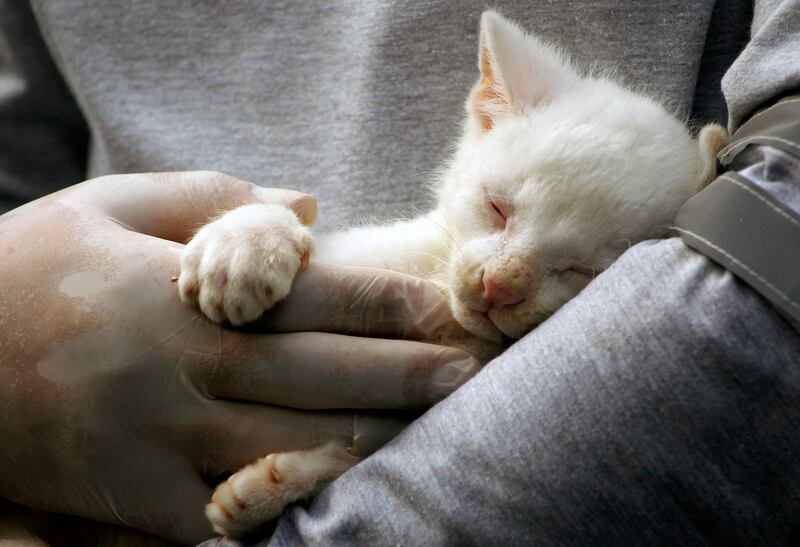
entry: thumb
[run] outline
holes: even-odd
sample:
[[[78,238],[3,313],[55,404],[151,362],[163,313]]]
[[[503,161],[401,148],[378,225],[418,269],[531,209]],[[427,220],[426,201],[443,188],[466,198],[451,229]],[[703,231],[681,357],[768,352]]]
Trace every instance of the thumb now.
[[[293,210],[305,225],[312,225],[316,219],[317,209],[315,200],[310,196],[293,190],[261,188],[254,184],[220,173],[208,171],[115,175],[90,180],[80,191],[89,193],[101,214],[137,232],[181,243],[186,242],[201,227],[221,214],[243,205],[262,202],[284,205]]]
[[[297,191],[284,189],[266,188],[260,187],[253,185],[253,191],[259,200],[266,203],[275,203],[282,204],[291,209],[298,217],[303,224],[307,226],[312,226],[315,222],[317,218],[317,207],[316,200],[310,195]]]

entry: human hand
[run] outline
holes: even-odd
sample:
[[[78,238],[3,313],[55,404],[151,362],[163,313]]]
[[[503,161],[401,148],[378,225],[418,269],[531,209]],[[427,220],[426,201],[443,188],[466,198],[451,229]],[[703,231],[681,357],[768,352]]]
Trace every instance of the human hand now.
[[[120,175],[91,180],[36,201],[0,217],[0,423],[0,496],[31,507],[125,524],[180,542],[196,542],[212,534],[202,511],[211,494],[210,480],[271,452],[302,449],[335,439],[366,455],[395,434],[405,423],[398,415],[363,410],[423,408],[448,394],[477,370],[477,362],[463,351],[411,341],[371,338],[365,336],[421,338],[451,318],[446,305],[432,285],[407,276],[375,270],[314,265],[298,276],[292,295],[263,322],[272,334],[230,331],[209,323],[194,309],[180,302],[174,277],[183,245],[193,231],[221,211],[257,201],[286,204],[306,223],[313,222],[316,210],[312,198],[294,192],[262,189],[224,175],[202,172],[146,175]]]

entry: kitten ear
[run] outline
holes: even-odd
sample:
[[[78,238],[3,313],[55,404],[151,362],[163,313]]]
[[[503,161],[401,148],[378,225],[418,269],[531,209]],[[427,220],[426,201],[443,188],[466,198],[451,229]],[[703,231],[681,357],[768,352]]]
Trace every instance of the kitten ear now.
[[[485,132],[490,131],[499,117],[518,114],[547,102],[560,91],[573,85],[580,79],[570,65],[556,49],[527,34],[523,29],[494,11],[483,12],[481,19],[479,57],[481,77],[472,92],[469,104],[470,115],[476,118]]]
[[[701,170],[698,191],[702,189],[716,178],[716,168],[717,170],[716,155],[728,144],[728,134],[726,129],[722,126],[718,124],[708,124],[702,128],[698,136],[698,143],[701,161]]]

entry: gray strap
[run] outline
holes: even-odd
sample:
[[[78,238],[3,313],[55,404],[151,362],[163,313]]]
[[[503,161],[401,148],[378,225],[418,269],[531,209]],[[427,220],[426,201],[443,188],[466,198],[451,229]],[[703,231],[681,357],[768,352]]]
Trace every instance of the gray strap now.
[[[755,114],[737,130],[728,146],[721,150],[717,157],[723,166],[729,165],[738,154],[750,144],[762,144],[774,147],[796,156],[800,156],[800,95],[786,97],[775,104]]]
[[[719,177],[706,188],[688,200],[679,211],[674,225],[686,244],[704,254],[741,278],[795,322],[800,324],[800,217],[744,178],[731,171]]]

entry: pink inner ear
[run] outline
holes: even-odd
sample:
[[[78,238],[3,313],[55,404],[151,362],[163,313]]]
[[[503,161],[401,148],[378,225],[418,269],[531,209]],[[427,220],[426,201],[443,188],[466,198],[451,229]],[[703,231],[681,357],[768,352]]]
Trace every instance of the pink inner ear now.
[[[491,55],[486,45],[481,44],[480,61],[481,78],[472,98],[476,113],[485,132],[489,132],[494,126],[493,117],[500,112],[509,111],[511,106],[509,100],[502,91],[502,85],[498,80]]]
[[[519,27],[494,12],[486,12],[482,18],[481,35],[479,49],[479,63],[481,77],[471,96],[471,114],[475,116],[484,132],[491,131],[501,117],[521,113],[528,109],[537,108],[551,99],[559,89],[568,89],[578,82],[579,78],[565,58],[554,48],[528,35]]]

